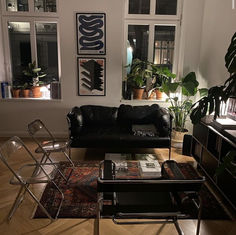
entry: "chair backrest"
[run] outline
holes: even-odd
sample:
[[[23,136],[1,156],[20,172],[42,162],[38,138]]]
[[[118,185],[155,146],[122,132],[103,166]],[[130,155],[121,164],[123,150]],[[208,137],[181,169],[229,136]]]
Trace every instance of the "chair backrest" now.
[[[24,153],[24,156],[27,155],[32,159],[30,160],[34,160],[34,162],[38,163],[38,162],[27,147],[26,147],[24,143],[19,137],[15,136],[11,138],[2,145],[0,147],[0,158],[2,161],[7,167],[21,183],[22,181],[22,180],[18,175],[13,168],[13,164],[10,164],[9,162],[10,158],[12,158],[18,156],[16,153],[18,151],[23,150],[22,153]]]
[[[40,140],[39,142],[38,138],[41,137],[43,136],[40,136],[39,132],[43,133],[44,137],[45,137],[46,134],[52,142],[54,139],[53,135],[51,133],[42,121],[38,119],[37,119],[35,120],[29,124],[28,125],[28,131],[29,133],[35,141],[39,144],[40,144]]]

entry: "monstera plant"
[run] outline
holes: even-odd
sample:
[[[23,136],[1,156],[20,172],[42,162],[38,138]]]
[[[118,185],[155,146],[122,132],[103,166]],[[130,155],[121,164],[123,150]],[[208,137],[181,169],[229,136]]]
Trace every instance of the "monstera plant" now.
[[[214,111],[214,119],[215,119],[219,116],[220,112],[220,107],[222,103],[227,101],[228,98],[232,96],[236,96],[236,32],[232,37],[230,45],[227,52],[225,56],[225,65],[230,75],[229,77],[222,86],[214,86],[209,89],[208,94],[193,105],[193,109],[190,116],[191,119],[193,124],[200,122],[201,118],[205,117],[208,114],[212,114]]]
[[[225,65],[230,75],[229,77],[222,86],[214,86],[210,88],[207,96],[201,99],[193,105],[193,109],[190,116],[193,124],[199,123],[202,118],[208,114],[212,114],[214,111],[214,119],[219,118],[221,104],[227,101],[228,98],[232,96],[236,97],[236,33],[234,33],[229,46],[227,52],[225,56]],[[229,169],[236,178],[236,150],[233,151],[229,151],[223,159],[223,162],[216,171],[216,174],[221,174],[225,168]]]

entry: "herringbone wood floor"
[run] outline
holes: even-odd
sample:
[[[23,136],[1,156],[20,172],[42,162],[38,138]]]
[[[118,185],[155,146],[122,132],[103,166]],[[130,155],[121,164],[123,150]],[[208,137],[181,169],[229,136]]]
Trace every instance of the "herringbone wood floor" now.
[[[51,223],[48,219],[31,219],[35,205],[31,198],[27,195],[25,199],[18,209],[9,224],[7,223],[6,218],[13,202],[18,191],[18,187],[9,184],[10,174],[4,165],[0,162],[0,234],[4,235],[33,234],[66,234],[70,235],[74,234],[85,235],[97,234],[97,227],[94,219],[59,219],[55,222]],[[159,235],[173,235],[177,234],[174,225],[170,224],[162,225],[115,225],[110,219],[102,219],[100,222],[100,235]],[[201,235],[236,235],[236,226],[235,222],[229,221],[202,221],[201,228]],[[102,159],[104,155],[104,150],[72,149],[72,160],[90,160],[97,160]],[[196,222],[195,220],[181,220],[180,223],[181,227],[186,235],[191,235],[195,234]],[[172,156],[172,157],[178,161],[187,162],[195,162],[192,158],[184,156],[174,150]],[[19,155],[14,163],[17,169],[22,164],[27,162],[23,155]],[[155,149],[151,152],[155,152],[159,158],[164,159],[167,157],[167,150],[159,150]],[[34,186],[31,188],[36,194],[40,195],[44,188],[44,184],[40,186]],[[32,149],[36,147],[30,139],[24,139],[25,143]],[[64,160],[64,158],[59,154],[53,156],[59,160]],[[2,138],[1,137],[0,144],[6,139]],[[142,150],[145,152],[148,150]]]

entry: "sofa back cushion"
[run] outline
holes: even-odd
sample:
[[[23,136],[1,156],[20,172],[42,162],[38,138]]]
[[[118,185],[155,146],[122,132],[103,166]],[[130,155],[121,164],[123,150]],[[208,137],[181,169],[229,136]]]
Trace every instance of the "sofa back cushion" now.
[[[158,111],[160,107],[156,104],[149,106],[148,105],[142,106],[120,105],[118,112],[118,120],[121,125],[143,124],[151,124],[155,123],[155,119]]]
[[[114,107],[110,107],[91,105],[85,105],[80,107],[81,109],[82,114],[83,118],[83,124],[86,125],[103,125],[101,126],[115,125],[117,120],[117,118],[118,108]]]

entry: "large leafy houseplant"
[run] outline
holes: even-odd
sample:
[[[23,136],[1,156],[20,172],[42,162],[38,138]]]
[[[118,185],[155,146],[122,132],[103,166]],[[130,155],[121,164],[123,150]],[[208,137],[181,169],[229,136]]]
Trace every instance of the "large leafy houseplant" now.
[[[186,121],[191,111],[194,96],[199,92],[201,97],[207,93],[207,89],[205,88],[200,89],[198,88],[199,84],[196,78],[196,76],[195,72],[191,72],[189,73],[179,81],[176,81],[176,80],[172,78],[174,77],[171,72],[166,69],[164,77],[162,81],[161,90],[166,94],[168,98],[166,100],[170,102],[170,106],[168,108],[173,117],[175,131],[181,132],[185,132],[186,130]],[[170,75],[167,74],[169,73]]]
[[[24,75],[32,78],[32,82],[31,85],[34,86],[40,86],[38,85],[44,84],[41,80],[40,82],[40,78],[45,77],[46,75],[45,73],[40,70],[42,69],[36,66],[36,61],[32,62],[34,63],[29,63],[27,68],[24,71],[23,69],[23,73]]]
[[[192,123],[195,124],[200,122],[200,120],[208,114],[214,113],[214,119],[220,116],[220,108],[222,103],[227,101],[231,96],[236,97],[236,33],[234,33],[229,46],[227,52],[225,56],[225,65],[230,75],[229,77],[222,86],[214,86],[210,88],[207,96],[201,99],[192,106],[193,109],[190,116]],[[236,174],[236,152],[235,150],[229,151],[223,159],[223,162],[216,171],[216,174],[221,174],[226,168],[230,170],[235,178]]]
[[[149,68],[151,63],[147,61],[143,61],[139,59],[134,59],[132,62],[130,72],[131,73],[127,74],[127,81],[130,87],[131,86],[133,89],[133,93],[134,99],[142,99],[142,97],[146,83],[148,79],[152,78],[152,72]],[[126,66],[127,67],[131,65]]]

